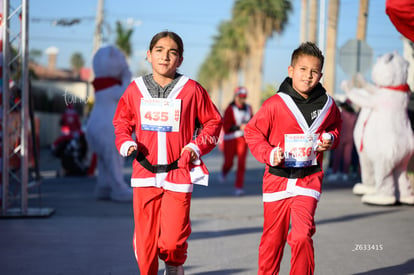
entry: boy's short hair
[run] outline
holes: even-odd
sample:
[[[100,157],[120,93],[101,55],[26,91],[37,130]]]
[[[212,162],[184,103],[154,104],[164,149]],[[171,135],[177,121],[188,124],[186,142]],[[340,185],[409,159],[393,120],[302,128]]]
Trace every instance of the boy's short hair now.
[[[321,51],[316,45],[315,43],[311,42],[303,42],[298,48],[293,51],[291,58],[291,65],[293,66],[297,59],[302,55],[314,56],[314,57],[318,58],[321,62],[321,71],[324,63],[324,57]]]

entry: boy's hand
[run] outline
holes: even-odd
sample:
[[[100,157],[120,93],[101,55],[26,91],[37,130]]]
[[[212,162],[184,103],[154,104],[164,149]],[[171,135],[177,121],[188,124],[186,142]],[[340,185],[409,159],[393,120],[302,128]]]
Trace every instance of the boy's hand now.
[[[333,139],[334,139],[333,135],[329,133],[324,133],[322,136],[322,142],[318,142],[318,147],[316,151],[319,152],[323,152],[328,150],[332,147],[333,143]]]
[[[274,152],[274,155],[273,162],[272,166],[276,166],[280,165],[284,157],[282,148],[279,147],[278,146]]]
[[[323,140],[323,142],[318,144],[318,147],[316,151],[318,152],[322,152],[327,151],[332,147],[333,143],[332,141]]]

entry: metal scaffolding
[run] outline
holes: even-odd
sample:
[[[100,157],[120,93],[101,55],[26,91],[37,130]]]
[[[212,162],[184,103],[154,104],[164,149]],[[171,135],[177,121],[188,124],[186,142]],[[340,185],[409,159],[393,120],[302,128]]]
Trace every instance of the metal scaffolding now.
[[[30,98],[29,90],[28,49],[29,20],[28,11],[29,11],[28,4],[29,0],[21,0],[16,7],[11,7],[9,0],[3,0],[1,4],[3,8],[2,23],[1,21],[3,38],[2,54],[2,75],[2,104],[1,144],[2,150],[1,169],[1,213],[0,217],[50,216],[55,210],[48,208],[29,208],[28,203],[28,191],[31,186],[40,184],[40,178],[35,178],[35,182],[29,182],[29,132],[30,126],[33,126],[33,118],[30,114],[29,110]]]

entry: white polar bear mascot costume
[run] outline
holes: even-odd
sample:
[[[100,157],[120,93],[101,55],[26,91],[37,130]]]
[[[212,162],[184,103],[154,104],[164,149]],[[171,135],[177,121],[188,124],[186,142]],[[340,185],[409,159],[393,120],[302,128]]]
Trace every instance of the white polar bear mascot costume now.
[[[115,140],[114,127],[112,123],[113,117],[119,100],[131,80],[131,74],[124,56],[122,52],[117,48],[113,46],[104,46],[97,50],[93,58],[93,67],[95,78],[93,84],[95,91],[95,102],[86,126],[86,136],[89,146],[97,154],[97,166],[98,170],[97,183],[95,190],[95,195],[97,199],[108,199],[121,202],[128,202],[132,201],[132,190],[124,180],[123,171],[124,161],[123,157],[119,155],[115,145]]]
[[[376,86],[365,82],[361,76],[358,76],[359,88],[353,87],[351,81],[342,82],[342,87],[350,100],[361,108],[354,130],[354,141],[359,154],[362,182],[354,186],[353,190],[355,194],[362,195],[362,202],[367,204],[382,205],[392,205],[398,202],[413,205],[414,201],[414,194],[406,170],[409,161],[414,152],[414,138],[407,112],[407,107],[409,100],[410,90],[407,84],[408,63],[399,55],[395,52],[386,54],[379,57],[372,71],[372,80]]]

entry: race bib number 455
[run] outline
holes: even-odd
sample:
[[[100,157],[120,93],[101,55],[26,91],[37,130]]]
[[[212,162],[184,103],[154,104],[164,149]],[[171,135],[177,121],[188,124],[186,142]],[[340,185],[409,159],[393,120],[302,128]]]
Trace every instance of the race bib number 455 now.
[[[140,107],[141,125],[141,129],[150,131],[167,132],[178,132],[179,130],[181,111],[181,100],[179,99],[149,98],[151,99],[142,98]]]

